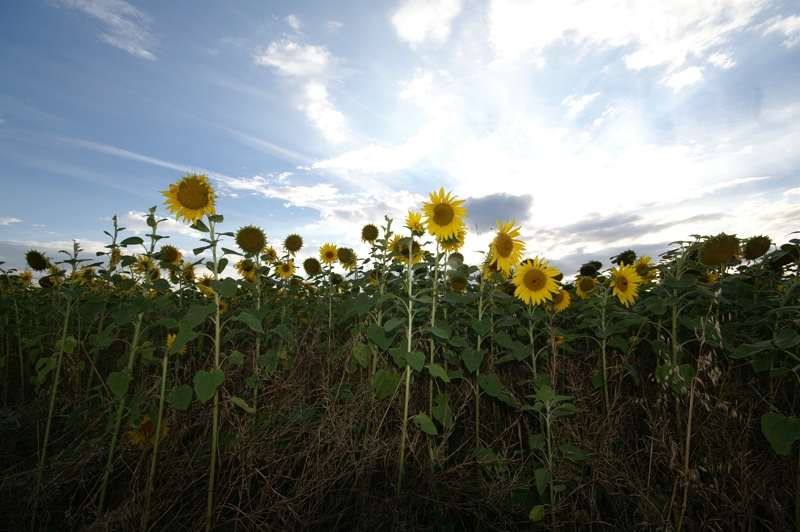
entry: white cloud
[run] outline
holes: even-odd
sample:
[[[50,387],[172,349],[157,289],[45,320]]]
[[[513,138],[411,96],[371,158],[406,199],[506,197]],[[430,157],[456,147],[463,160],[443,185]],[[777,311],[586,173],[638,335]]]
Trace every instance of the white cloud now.
[[[0,218],[0,225],[6,226],[9,225],[13,223],[17,223],[21,222],[21,220],[16,218]]]
[[[795,195],[800,195],[800,187],[796,188],[794,188],[786,191],[784,192],[783,193],[784,196]]]
[[[291,14],[284,18],[284,19],[290,27],[291,27],[295,30],[299,30],[301,25],[301,24],[297,16],[293,14]]]
[[[158,227],[158,234],[164,235],[178,233],[178,234],[190,236],[197,239],[204,237],[204,234],[192,229],[188,224],[177,222],[173,215],[169,214],[169,210],[162,212],[156,211],[156,218],[161,221]],[[132,231],[136,235],[144,235],[150,233],[153,229],[147,226],[146,220],[150,213],[138,211],[130,211],[118,217],[118,223],[120,227],[125,227],[127,231]]]
[[[714,66],[720,68],[725,69],[729,69],[733,67],[737,64],[728,54],[720,53],[714,53],[708,57],[708,62]]]
[[[763,26],[767,26],[763,34],[766,35],[775,32],[783,33],[787,38],[782,44],[788,48],[792,47],[800,42],[800,16],[791,16],[785,18],[775,17],[767,21]]]
[[[735,32],[744,29],[765,6],[761,0],[722,0],[715,2],[644,0],[633,2],[618,0],[600,0],[589,2],[574,0],[555,2],[544,0],[525,2],[510,0],[493,0],[489,10],[489,37],[498,55],[506,60],[512,60],[526,53],[540,58],[545,47],[564,40],[586,47],[632,47],[633,51],[625,56],[626,67],[636,69],[665,65],[673,69],[681,66],[688,55],[703,56],[712,48],[728,42]]]
[[[399,37],[410,44],[413,48],[426,42],[443,43],[447,40],[451,32],[451,21],[461,12],[463,0],[404,0],[399,8],[392,17],[391,21]]]
[[[279,74],[287,78],[295,91],[296,104],[298,109],[303,111],[314,126],[330,141],[336,143],[347,138],[344,115],[338,111],[330,100],[328,91],[324,81],[336,75],[336,61],[325,46],[306,45],[291,41],[284,40],[271,43],[265,52],[255,58],[256,63],[276,68]]]
[[[71,8],[79,10],[99,20],[105,24],[106,30],[99,34],[100,39],[111,45],[143,58],[152,60],[156,57],[148,50],[155,46],[156,40],[148,28],[151,18],[129,3],[122,0],[62,0],[63,4]]]
[[[343,25],[342,23],[335,21],[326,21],[325,23],[325,27],[330,31],[336,31],[340,29]]]
[[[687,86],[691,86],[704,79],[702,74],[703,68],[701,67],[693,66],[673,74],[669,74],[662,79],[662,82],[668,86],[673,88],[675,93]]]
[[[588,94],[576,99],[576,94],[571,95],[564,99],[563,99],[561,103],[569,108],[566,117],[569,118],[574,118],[593,100],[602,93],[598,92],[599,93]]]
[[[740,150],[733,153],[731,154],[734,155],[749,154],[752,150],[754,146],[752,145],[747,145]]]

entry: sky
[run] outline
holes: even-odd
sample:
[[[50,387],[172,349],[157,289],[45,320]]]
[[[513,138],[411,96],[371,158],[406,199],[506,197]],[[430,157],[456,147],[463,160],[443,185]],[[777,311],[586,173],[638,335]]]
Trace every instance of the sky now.
[[[107,244],[115,214],[128,237],[146,233],[144,214],[153,205],[165,219],[158,229],[189,258],[201,235],[168,215],[161,192],[190,172],[207,174],[218,195],[217,212],[226,218],[219,229],[233,232],[245,225],[260,226],[277,249],[288,234],[299,233],[306,242],[298,257],[316,256],[324,242],[353,247],[361,258],[367,253],[359,237],[363,224],[385,225],[385,215],[401,230],[408,209],[419,210],[440,187],[466,202],[468,235],[463,252],[476,264],[496,232],[496,221],[516,220],[529,256],[544,257],[570,277],[588,259],[610,265],[609,257],[627,249],[656,257],[676,241],[723,232],[745,238],[765,233],[780,245],[800,229],[800,5],[795,1],[749,0],[528,1],[514,0],[365,0],[259,1],[31,0],[0,2],[0,260],[5,268],[24,268],[24,252],[34,248],[56,258],[77,239],[90,259]]]

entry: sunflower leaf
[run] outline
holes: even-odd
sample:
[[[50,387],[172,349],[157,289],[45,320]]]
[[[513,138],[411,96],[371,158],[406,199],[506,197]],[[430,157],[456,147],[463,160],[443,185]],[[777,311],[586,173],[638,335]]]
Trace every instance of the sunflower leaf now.
[[[414,423],[426,433],[430,435],[438,436],[438,431],[436,427],[433,423],[431,419],[424,413],[421,412],[413,418]]]
[[[139,245],[143,244],[143,239],[139,237],[133,236],[134,237],[129,237],[125,239],[121,242],[119,244],[120,247],[126,247],[130,245]]]
[[[380,401],[393,394],[399,384],[401,379],[401,375],[387,371],[387,370],[382,369],[376,372],[374,381],[376,400]]]
[[[207,233],[211,231],[209,229],[200,219],[196,219],[191,226],[194,229],[203,232]]]
[[[167,400],[176,410],[184,411],[189,407],[192,397],[192,389],[189,385],[185,384],[176,389],[171,391],[167,396]]]

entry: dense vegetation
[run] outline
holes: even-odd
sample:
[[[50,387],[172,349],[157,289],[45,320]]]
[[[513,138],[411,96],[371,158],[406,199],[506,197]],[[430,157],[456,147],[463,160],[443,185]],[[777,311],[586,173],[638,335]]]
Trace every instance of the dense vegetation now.
[[[628,251],[612,259],[613,268],[587,261],[572,284],[544,259],[523,259],[526,248],[512,222],[502,223],[483,264],[467,265],[458,251],[464,237],[462,204],[441,190],[398,230],[394,221],[365,226],[362,236],[373,252],[362,260],[350,249],[328,244],[299,270],[293,261],[304,241],[290,234],[275,251],[257,226],[220,233],[224,218],[215,211],[213,191],[204,176],[189,175],[165,192],[170,210],[205,235],[196,262],[186,261],[175,247],[163,245],[155,206],[148,217],[149,235],[127,237],[115,221],[106,252],[88,259],[77,244],[55,259],[33,250],[25,256],[31,271],[0,270],[0,365],[3,404],[0,420],[0,529],[23,530],[370,530],[789,530],[800,524],[800,456],[793,442],[800,438],[800,296],[798,239],[776,249],[768,237],[695,236],[666,250],[657,263]]]

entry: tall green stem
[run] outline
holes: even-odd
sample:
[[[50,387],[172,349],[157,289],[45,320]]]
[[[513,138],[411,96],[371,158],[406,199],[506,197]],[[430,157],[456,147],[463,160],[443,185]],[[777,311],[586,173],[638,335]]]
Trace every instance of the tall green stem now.
[[[408,245],[408,250],[409,262],[407,270],[407,290],[408,300],[407,307],[408,315],[406,352],[411,354],[413,331],[413,266],[414,262],[413,243],[413,235]],[[405,450],[406,442],[406,433],[408,417],[408,409],[410,390],[410,378],[411,368],[406,361],[405,376],[405,391],[403,421],[401,429],[401,442],[399,470],[397,484],[397,491],[399,492],[402,486],[404,471]]]
[[[212,529],[211,518],[213,514],[214,484],[215,480],[217,447],[219,424],[219,388],[217,387],[214,392],[213,399],[212,422],[212,433],[210,467],[210,473],[208,489],[206,519],[205,530],[208,532]],[[220,369],[220,314],[219,309],[220,297],[219,292],[215,290],[214,297],[216,308],[215,316],[214,365],[215,370]],[[214,234],[215,223],[209,215],[209,223],[213,268],[213,273],[215,281],[219,279],[219,268],[217,256],[217,243]]]
[[[142,523],[142,532],[146,532],[149,515],[150,503],[154,481],[157,462],[157,457],[161,434],[161,429],[163,418],[163,411],[165,396],[166,379],[169,354],[167,350],[162,359],[162,370],[158,412],[157,421],[155,428],[155,438],[150,469],[147,482],[145,508]]]

